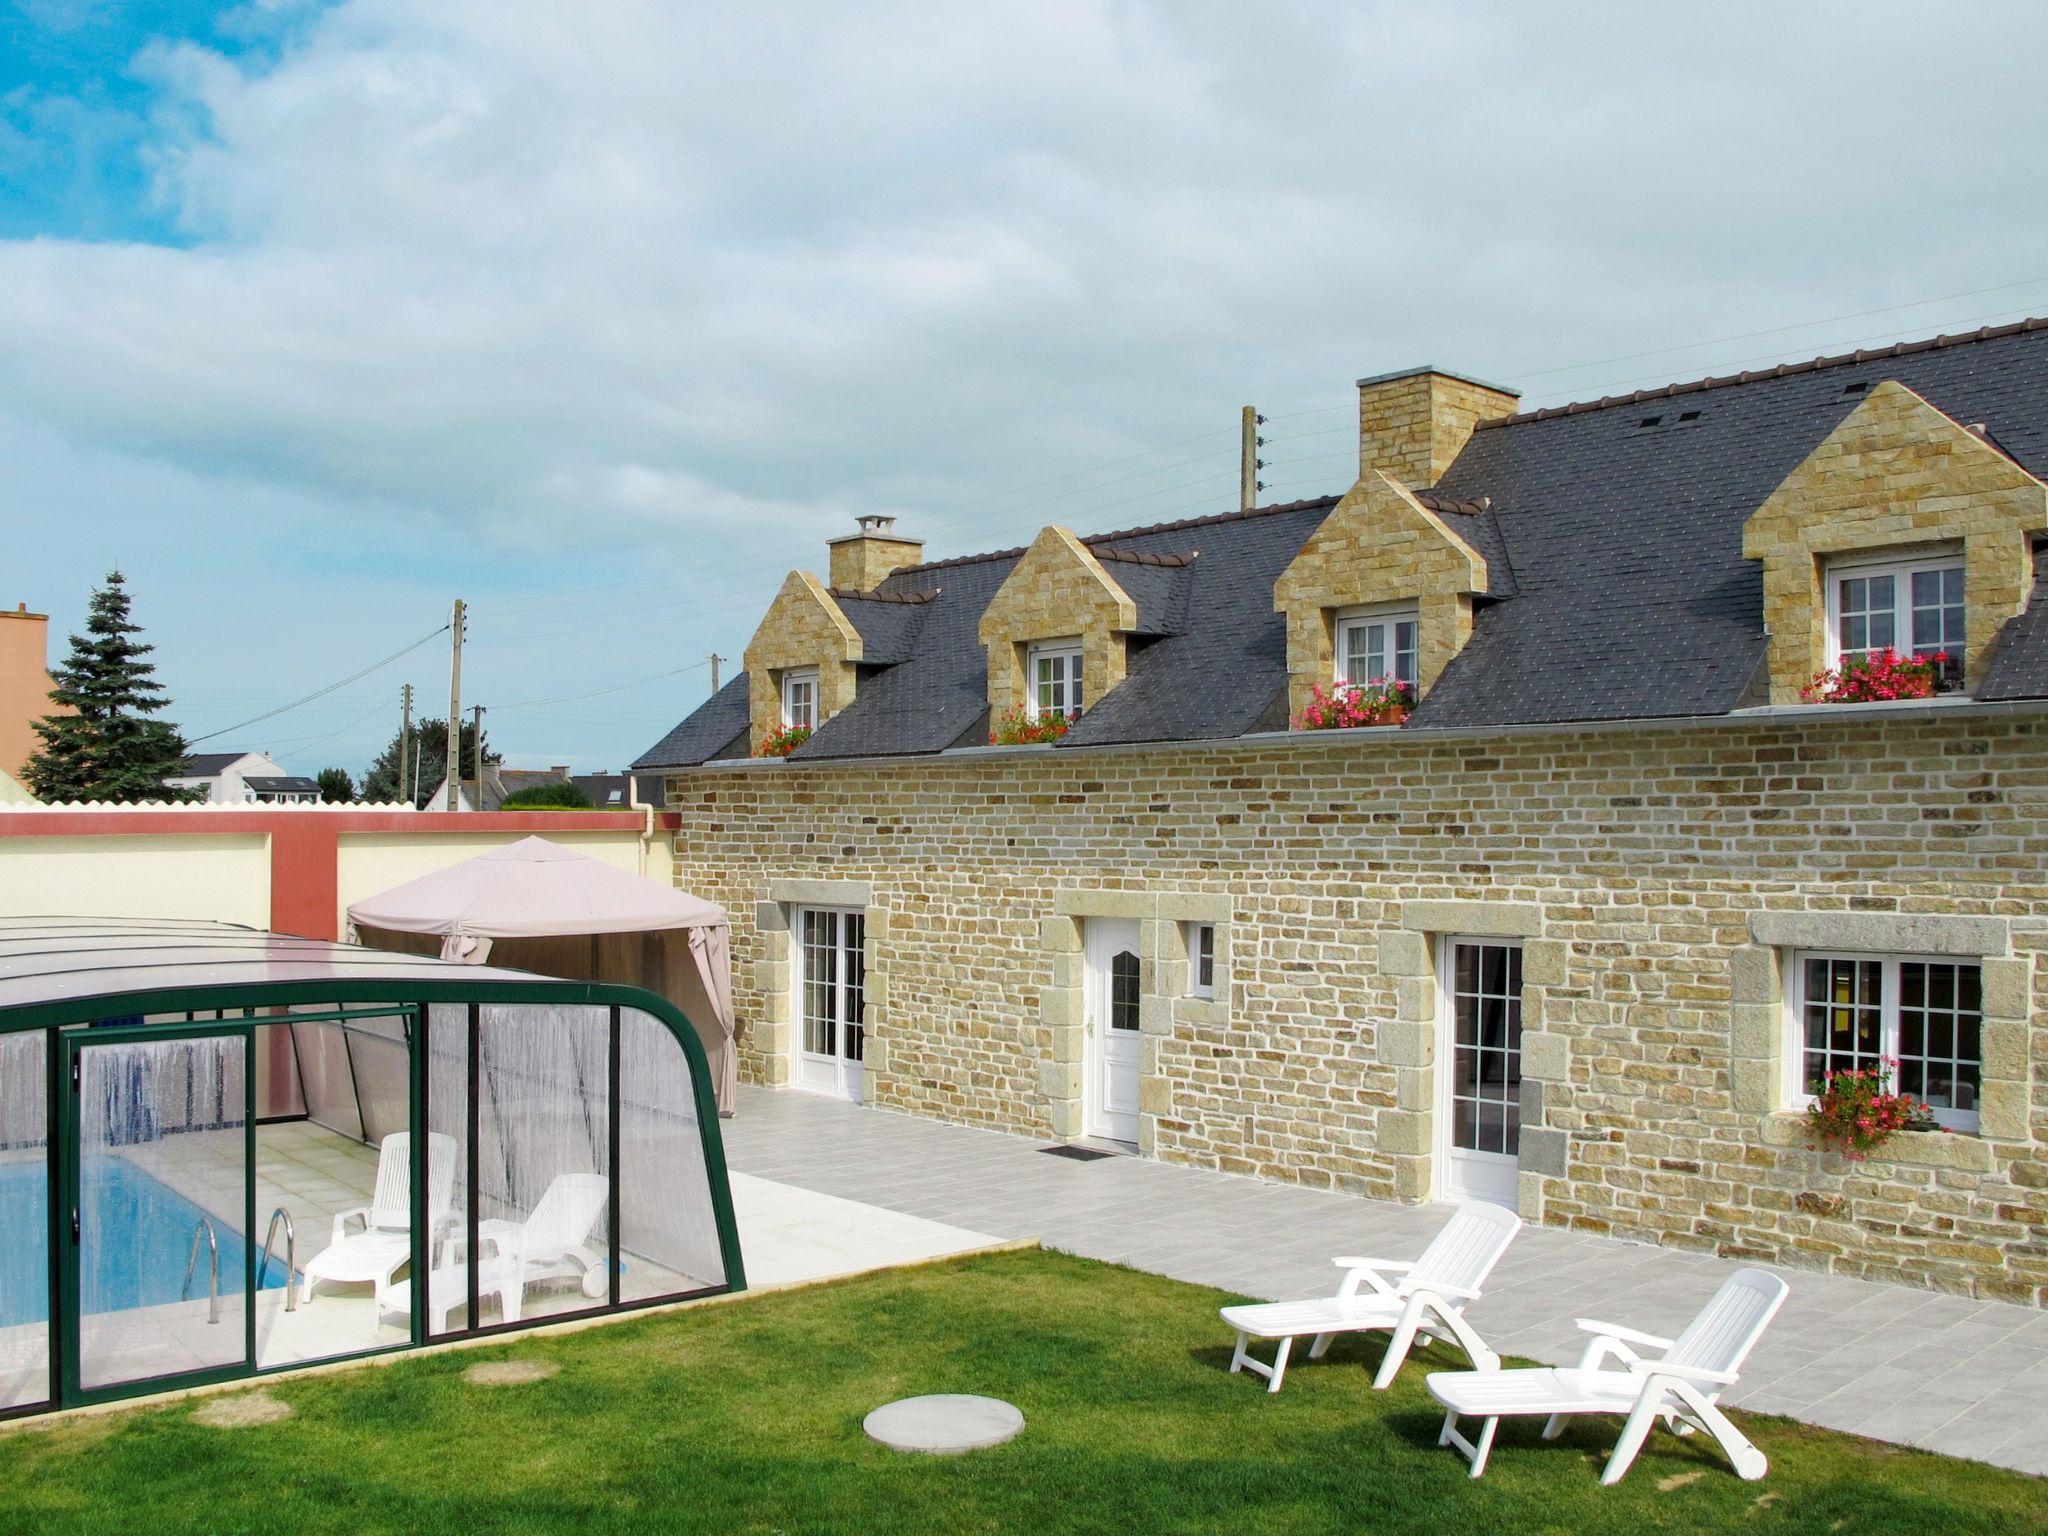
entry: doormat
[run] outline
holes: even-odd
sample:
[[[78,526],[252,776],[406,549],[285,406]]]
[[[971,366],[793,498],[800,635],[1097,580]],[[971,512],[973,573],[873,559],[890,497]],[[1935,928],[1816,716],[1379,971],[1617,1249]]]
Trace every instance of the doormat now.
[[[1115,1156],[1112,1152],[1069,1144],[1060,1144],[1039,1149],[1046,1154],[1083,1162],[1103,1159]]]

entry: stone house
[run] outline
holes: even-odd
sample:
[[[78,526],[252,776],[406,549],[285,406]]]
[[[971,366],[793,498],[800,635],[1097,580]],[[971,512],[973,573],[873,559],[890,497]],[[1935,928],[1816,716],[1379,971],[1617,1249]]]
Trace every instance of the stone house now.
[[[1343,495],[1088,537],[1048,527],[1025,548],[934,563],[883,518],[830,545],[827,576],[791,573],[746,650],[744,671],[635,764],[666,774],[679,882],[733,912],[745,1076],[922,1114],[1407,1201],[1470,1195],[1513,1202],[1529,1219],[1994,1296],[2048,1301],[2048,613],[2035,572],[2048,511],[2048,321],[2037,321],[1523,414],[1511,392],[1430,368],[1360,382],[1358,480]],[[1935,1110],[1941,1129],[1900,1135],[1863,1163],[1808,1149],[1803,1109],[1824,1072],[1883,1060]],[[1816,672],[1884,645],[1946,657],[1943,694],[1914,702],[1803,703]],[[1297,729],[1317,687],[1390,678],[1415,701],[1402,725]],[[992,729],[1061,711],[1072,722],[1054,745],[989,746]],[[754,755],[783,726],[813,729],[786,758]]]

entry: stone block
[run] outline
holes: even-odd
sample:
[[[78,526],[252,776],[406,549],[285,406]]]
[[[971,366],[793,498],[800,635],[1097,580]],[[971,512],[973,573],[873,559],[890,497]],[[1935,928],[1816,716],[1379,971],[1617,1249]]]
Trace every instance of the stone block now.
[[[1394,1199],[1404,1203],[1424,1203],[1432,1197],[1433,1167],[1431,1158],[1418,1156],[1392,1157]]]
[[[890,1055],[889,1042],[870,1028],[864,1041],[862,1065],[869,1080],[888,1075],[890,1068]]]
[[[1755,1114],[1769,1114],[1776,1106],[1778,1087],[1778,1074],[1773,1062],[1756,1059],[1737,1059],[1731,1062],[1732,1098],[1736,1109]]]
[[[1781,1042],[1786,1025],[1784,1009],[1779,1005],[1759,1002],[1743,1002],[1730,1005],[1730,1051],[1733,1058],[1766,1061],[1777,1058],[1783,1048]]]
[[[1431,1112],[1435,1103],[1437,1073],[1431,1067],[1404,1067],[1395,1071],[1395,1092],[1396,1102],[1402,1110],[1424,1113]]]
[[[1982,1080],[1986,1083],[1998,1081],[2025,1083],[2029,1073],[2028,1026],[2017,1020],[1987,1018],[1980,1025],[1979,1042]]]
[[[1157,895],[1157,914],[1162,919],[1179,922],[1200,922],[1221,925],[1232,921],[1234,900],[1229,894],[1213,894],[1162,892]]]
[[[1055,1061],[1041,1061],[1039,1065],[1039,1089],[1049,1100],[1079,1099],[1082,1093],[1083,1069],[1081,1064]]]
[[[1099,917],[1143,920],[1156,914],[1157,897],[1153,892],[1138,890],[1118,890],[1108,891],[1063,889],[1053,892],[1053,909],[1055,914],[1068,917]]]
[[[1171,1084],[1165,1078],[1154,1075],[1141,1077],[1140,1088],[1140,1109],[1148,1115],[1170,1115],[1175,1112]]]
[[[1393,1155],[1429,1156],[1433,1150],[1433,1118],[1426,1114],[1401,1110],[1387,1110],[1380,1113],[1378,1151]]]
[[[1395,981],[1395,1018],[1405,1022],[1429,1022],[1435,1018],[1438,988],[1434,978],[1426,977],[1403,976]]]
[[[1823,912],[1756,912],[1749,918],[1750,935],[1756,944],[1781,949],[1843,950],[1884,954],[1932,954],[1966,956],[2004,955],[2009,950],[2009,923],[2005,918],[1943,914]]]
[[[1081,990],[1074,988],[1048,988],[1041,991],[1039,1017],[1041,1023],[1052,1028],[1080,1028],[1084,1022],[1084,1008]]]
[[[764,936],[772,934],[786,935],[789,927],[787,910],[782,904],[772,901],[755,902],[755,923],[757,931]]]
[[[1561,1178],[1567,1175],[1570,1137],[1567,1132],[1561,1130],[1529,1127],[1526,1123],[1520,1134],[1518,1149],[1518,1166],[1523,1175],[1535,1174]]]
[[[865,881],[826,879],[779,879],[769,882],[770,901],[794,905],[864,909],[872,898],[872,887]]]
[[[1525,1075],[1519,1084],[1518,1095],[1520,1123],[1525,1128],[1543,1125],[1548,1096],[1546,1082],[1542,1079]]]
[[[2032,956],[2012,958],[1987,958],[1980,962],[1982,988],[1981,1011],[1985,1019],[2028,1020],[2032,1011]]]
[[[1979,1135],[1987,1140],[2024,1141],[2029,1139],[2029,1091],[2026,1082],[1986,1081],[1981,1084],[1979,1106]]]
[[[1435,1059],[1434,1045],[1435,1029],[1429,1025],[1382,1018],[1375,1026],[1376,1057],[1381,1063],[1395,1067],[1429,1067]]]
[[[1517,1176],[1516,1212],[1528,1223],[1541,1224],[1546,1220],[1545,1207],[1546,1202],[1545,1177],[1539,1173],[1525,1172]]]
[[[1541,932],[1541,908],[1533,903],[1512,901],[1408,899],[1402,903],[1401,925],[1411,931],[1436,934],[1466,934],[1489,937],[1532,937]]]
[[[1083,940],[1079,925],[1070,916],[1056,915],[1041,918],[1040,946],[1043,950],[1058,954],[1080,954],[1083,950]]]
[[[1562,941],[1530,939],[1523,946],[1522,978],[1525,986],[1540,987],[1562,986],[1566,983],[1571,947]]]
[[[1534,1079],[1561,1083],[1569,1079],[1571,1039],[1566,1034],[1548,1030],[1532,1032],[1525,1029],[1522,1039],[1522,1071],[1525,1080]]]
[[[1730,952],[1730,991],[1732,1000],[1738,1004],[1774,1004],[1780,1001],[1782,985],[1779,954],[1776,950],[1761,944],[1736,945]]]
[[[1435,977],[1430,945],[1423,933],[1402,929],[1385,929],[1378,934],[1378,954],[1380,969],[1388,975],[1407,977]]]

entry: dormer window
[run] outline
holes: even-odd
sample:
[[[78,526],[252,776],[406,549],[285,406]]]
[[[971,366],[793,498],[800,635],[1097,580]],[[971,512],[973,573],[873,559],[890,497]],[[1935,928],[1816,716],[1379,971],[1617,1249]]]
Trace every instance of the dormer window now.
[[[1961,685],[1966,641],[1965,566],[1960,551],[1906,560],[1835,562],[1829,566],[1827,595],[1831,664],[1891,648],[1902,655],[1927,656],[1945,652],[1943,686]]]
[[[1031,646],[1027,658],[1027,710],[1034,720],[1056,712],[1070,719],[1078,718],[1082,711],[1083,695],[1083,669],[1081,644],[1077,639]]]
[[[1389,678],[1413,690],[1418,678],[1419,609],[1413,605],[1356,610],[1339,616],[1336,623],[1335,682],[1365,686]]]
[[[817,727],[819,671],[815,668],[785,671],[782,682],[782,724],[786,727],[813,730]]]

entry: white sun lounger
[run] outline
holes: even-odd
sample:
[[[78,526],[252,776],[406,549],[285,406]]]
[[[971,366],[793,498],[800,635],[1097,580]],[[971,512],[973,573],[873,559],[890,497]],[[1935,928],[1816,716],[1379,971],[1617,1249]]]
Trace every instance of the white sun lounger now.
[[[1332,1261],[1348,1272],[1335,1297],[1317,1300],[1237,1305],[1221,1309],[1222,1320],[1238,1332],[1230,1371],[1249,1370],[1268,1379],[1268,1392],[1279,1392],[1294,1339],[1312,1335],[1311,1359],[1321,1358],[1336,1334],[1383,1329],[1393,1333],[1373,1383],[1377,1390],[1389,1387],[1416,1338],[1456,1340],[1474,1366],[1488,1370],[1498,1365],[1498,1357],[1486,1347],[1462,1315],[1521,1226],[1520,1218],[1503,1206],[1477,1201],[1460,1205],[1417,1260],[1410,1263],[1344,1256]],[[1252,1338],[1278,1339],[1280,1344],[1271,1367],[1250,1357],[1247,1345]]]
[[[488,1219],[478,1225],[477,1297],[495,1297],[503,1322],[520,1321],[525,1291],[532,1286],[562,1279],[578,1279],[585,1295],[595,1300],[603,1295],[608,1282],[605,1253],[589,1246],[587,1240],[609,1210],[610,1182],[602,1173],[564,1174],[553,1179],[525,1220]],[[457,1233],[441,1245],[442,1253],[429,1272],[427,1304],[434,1331],[445,1333],[450,1312],[466,1304],[468,1280],[465,1238]],[[403,1312],[410,1308],[410,1286],[387,1277],[378,1287],[378,1300],[382,1310]]]
[[[393,1133],[380,1143],[376,1180],[370,1204],[341,1212],[334,1217],[330,1245],[307,1261],[302,1270],[301,1303],[311,1303],[317,1282],[386,1284],[412,1257],[410,1133]],[[458,1147],[452,1136],[428,1133],[427,1208],[429,1239],[447,1220],[452,1209]],[[360,1223],[360,1230],[350,1230],[351,1223]]]
[[[1704,1429],[1716,1439],[1743,1480],[1759,1480],[1767,1470],[1767,1458],[1737,1429],[1715,1402],[1784,1301],[1788,1288],[1782,1279],[1757,1269],[1742,1269],[1731,1275],[1675,1341],[1590,1319],[1577,1319],[1579,1327],[1594,1335],[1576,1368],[1432,1373],[1428,1378],[1429,1392],[1448,1409],[1438,1443],[1454,1446],[1471,1462],[1471,1477],[1482,1475],[1501,1417],[1539,1415],[1547,1418],[1543,1438],[1556,1438],[1574,1415],[1625,1414],[1628,1418],[1602,1475],[1602,1484],[1615,1484],[1626,1472],[1659,1419],[1681,1435]],[[1483,1420],[1477,1440],[1468,1440],[1456,1427],[1460,1415]],[[1660,1352],[1649,1359],[1638,1350]]]

